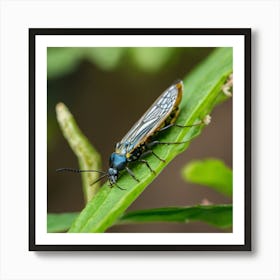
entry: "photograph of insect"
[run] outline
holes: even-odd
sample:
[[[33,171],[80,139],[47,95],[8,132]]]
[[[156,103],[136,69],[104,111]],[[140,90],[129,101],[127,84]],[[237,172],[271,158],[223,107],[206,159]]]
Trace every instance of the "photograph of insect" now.
[[[231,197],[221,195],[208,185],[214,175],[218,179],[222,177],[214,165],[210,171],[186,168],[210,164],[219,160],[232,167],[232,100],[229,95],[232,91],[231,78],[232,48],[190,47],[175,48],[163,47],[125,47],[55,48],[49,47],[48,52],[48,99],[47,202],[47,213],[51,218],[64,213],[72,213],[62,220],[76,216],[90,217],[91,221],[73,222],[70,227],[61,230],[72,232],[138,232],[220,232],[224,230],[196,218],[197,223],[192,220],[179,222],[160,213],[158,221],[119,222],[122,216],[135,211],[173,207],[183,208],[188,207],[196,209],[197,205],[211,204],[226,205],[231,204]],[[63,53],[68,53],[70,58],[77,59],[72,71],[58,69],[58,58],[63,65]],[[118,59],[114,64],[98,63],[101,56],[113,60],[113,53]],[[206,127],[211,119],[208,114],[214,114],[215,122],[211,123],[211,127]],[[189,169],[195,180],[190,181],[187,177]],[[47,232],[54,232],[50,225]],[[231,220],[228,212],[227,222]],[[157,65],[156,59],[162,63]],[[58,226],[63,224],[57,220]],[[80,230],[75,227],[81,225]]]
[[[140,182],[139,180],[129,166],[131,162],[139,162],[145,164],[150,171],[155,174],[155,172],[145,158],[149,154],[151,154],[159,160],[164,162],[165,160],[159,157],[152,149],[157,145],[174,145],[188,143],[191,139],[180,142],[163,142],[157,139],[160,133],[172,127],[184,128],[207,124],[211,121],[209,115],[202,121],[189,125],[181,125],[175,123],[179,114],[179,106],[182,99],[183,89],[183,83],[181,80],[177,80],[161,94],[140,119],[132,127],[122,139],[122,140],[115,145],[115,150],[111,155],[109,161],[109,167],[107,172],[98,170],[83,170],[68,168],[60,168],[55,171],[60,172],[65,172],[65,171],[78,173],[85,172],[96,172],[102,175],[92,183],[92,185],[104,178],[107,177],[111,187],[116,186],[121,190],[125,190],[117,182],[121,171],[126,170],[135,181]]]

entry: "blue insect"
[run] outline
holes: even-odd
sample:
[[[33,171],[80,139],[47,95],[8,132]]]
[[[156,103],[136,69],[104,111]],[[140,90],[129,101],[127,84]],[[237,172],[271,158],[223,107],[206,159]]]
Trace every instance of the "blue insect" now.
[[[147,160],[144,159],[146,155],[151,154],[155,156],[159,160],[164,162],[165,160],[159,157],[152,149],[155,145],[183,144],[191,140],[180,142],[161,142],[156,139],[159,133],[171,127],[179,127],[181,128],[190,127],[202,124],[206,122],[201,121],[195,124],[187,126],[175,124],[177,118],[179,113],[179,105],[181,101],[183,92],[183,82],[179,79],[163,92],[141,118],[134,125],[123,138],[123,139],[115,145],[115,150],[111,155],[109,161],[109,168],[107,172],[95,170],[84,170],[65,168],[57,169],[57,171],[84,172],[97,172],[102,174],[93,184],[106,177],[107,177],[111,187],[115,185],[119,188],[122,189],[117,183],[121,171],[126,170],[135,181],[140,182],[133,172],[129,167],[130,163],[138,161],[145,164],[151,172],[156,173],[149,164]]]

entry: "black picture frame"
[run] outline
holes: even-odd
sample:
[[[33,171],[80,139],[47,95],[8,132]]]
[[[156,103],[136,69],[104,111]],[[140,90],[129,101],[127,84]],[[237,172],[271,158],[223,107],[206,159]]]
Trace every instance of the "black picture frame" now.
[[[250,251],[251,249],[251,29],[245,28],[189,29],[71,29],[33,28],[29,30],[29,250],[32,251]],[[36,98],[35,83],[35,54],[36,48],[35,41],[37,35],[133,35],[178,35],[182,36],[191,35],[239,35],[244,36],[245,46],[244,52],[245,54],[244,66],[245,94],[245,153],[244,157],[245,161],[245,211],[244,222],[245,220],[244,244],[240,245],[203,245],[199,244],[193,245],[140,245],[138,244],[132,245],[46,245],[36,244],[35,219],[35,176],[36,172],[35,151],[35,102]]]

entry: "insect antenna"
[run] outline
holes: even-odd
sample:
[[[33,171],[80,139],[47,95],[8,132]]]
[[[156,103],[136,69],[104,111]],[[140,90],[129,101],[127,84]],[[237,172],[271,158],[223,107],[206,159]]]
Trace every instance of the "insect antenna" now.
[[[55,170],[57,171],[55,172],[71,172],[75,173],[88,172],[96,172],[102,174],[107,174],[106,172],[98,170],[84,170],[69,168],[60,168]]]
[[[89,185],[93,186],[91,185],[93,185],[105,177],[109,175],[107,173],[101,176]]]

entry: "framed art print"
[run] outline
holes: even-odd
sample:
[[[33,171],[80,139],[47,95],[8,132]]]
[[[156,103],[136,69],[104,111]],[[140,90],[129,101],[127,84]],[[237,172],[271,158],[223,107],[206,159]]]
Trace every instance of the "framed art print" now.
[[[251,29],[29,29],[29,44],[30,128],[29,250],[47,250],[213,250],[218,251],[251,250],[251,92]]]

